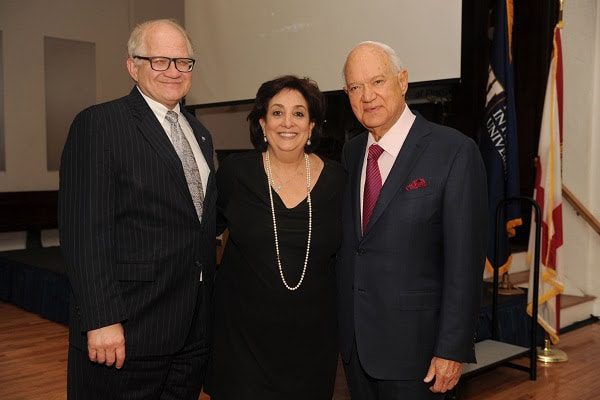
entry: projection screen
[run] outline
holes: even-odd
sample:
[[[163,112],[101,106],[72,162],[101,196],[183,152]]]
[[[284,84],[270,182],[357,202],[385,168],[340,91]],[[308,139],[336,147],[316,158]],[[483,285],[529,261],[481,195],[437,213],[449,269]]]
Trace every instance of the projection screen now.
[[[261,83],[280,75],[293,74],[310,77],[317,81],[322,91],[340,90],[343,85],[341,70],[347,53],[357,43],[367,40],[381,41],[393,46],[408,69],[410,82],[419,82],[460,78],[461,24],[462,0],[374,0],[370,1],[342,0],[256,0],[185,0],[185,24],[194,44],[197,62],[194,72],[194,84],[186,99],[187,105],[194,105],[252,99]]]

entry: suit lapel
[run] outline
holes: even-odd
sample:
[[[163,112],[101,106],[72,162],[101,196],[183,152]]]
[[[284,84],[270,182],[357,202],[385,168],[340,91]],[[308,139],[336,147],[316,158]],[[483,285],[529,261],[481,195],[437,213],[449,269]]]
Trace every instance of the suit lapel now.
[[[357,138],[357,144],[351,149],[350,160],[349,182],[352,182],[351,190],[352,208],[352,212],[357,238],[360,239],[362,235],[361,226],[361,215],[362,213],[360,205],[360,198],[361,176],[368,135],[367,131]]]
[[[186,118],[191,127],[197,142],[206,161],[210,169],[211,175],[214,171],[213,158],[213,150],[208,137],[208,133],[204,127],[192,114],[188,112],[184,106],[181,106],[181,112]]]
[[[193,209],[193,202],[191,198],[180,159],[161,125],[152,111],[135,86],[126,98],[126,101],[134,117],[137,121],[137,127],[140,132],[155,151],[157,155],[165,164],[177,185],[182,195],[189,200]]]
[[[429,135],[430,131],[425,120],[418,114],[412,126],[403,145],[383,186],[368,224],[364,237],[367,237],[372,227],[381,216],[398,191],[402,189],[402,184],[406,179],[410,173],[415,163],[429,143]]]

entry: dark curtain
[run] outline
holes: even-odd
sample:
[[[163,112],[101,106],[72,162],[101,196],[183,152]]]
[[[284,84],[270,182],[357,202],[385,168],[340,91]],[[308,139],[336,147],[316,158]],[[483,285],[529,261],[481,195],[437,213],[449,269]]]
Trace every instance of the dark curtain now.
[[[535,176],[534,162],[537,152],[547,77],[552,50],[552,38],[554,27],[558,21],[559,7],[559,0],[514,0],[513,48],[515,85],[515,101],[517,109],[517,119],[519,148],[520,187],[522,195],[532,196]],[[458,88],[454,104],[457,121],[456,127],[464,133],[475,139],[483,121],[489,58],[490,42],[488,36],[491,21],[490,14],[495,0],[463,0],[462,23],[462,34],[461,83]],[[517,230],[517,235],[512,241],[513,250],[524,250],[527,245],[529,229],[529,210],[524,206],[524,225]]]
[[[553,47],[552,42],[554,28],[558,20],[559,12],[559,0],[529,0],[523,1],[515,0],[514,39],[513,47],[515,63],[515,90],[517,109],[517,120],[519,140],[520,183],[522,195],[532,196],[535,180],[535,166],[548,73]],[[513,241],[513,245],[518,249],[523,249],[527,247],[530,222],[530,209],[524,208],[524,224]]]

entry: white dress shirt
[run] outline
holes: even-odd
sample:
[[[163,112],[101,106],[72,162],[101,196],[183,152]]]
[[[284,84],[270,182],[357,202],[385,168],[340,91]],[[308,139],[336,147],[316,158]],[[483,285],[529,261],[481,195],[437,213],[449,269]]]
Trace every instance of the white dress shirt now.
[[[199,170],[203,188],[203,192],[205,195],[210,171],[209,167],[201,151],[192,129],[184,115],[181,112],[179,103],[178,103],[172,111],[176,112],[178,115],[178,121],[182,129],[185,136],[189,143],[197,165]],[[140,89],[140,92],[150,108],[157,118],[164,130],[171,143],[173,142],[171,136],[171,124],[166,119],[166,115],[169,109],[162,104],[148,97]]]

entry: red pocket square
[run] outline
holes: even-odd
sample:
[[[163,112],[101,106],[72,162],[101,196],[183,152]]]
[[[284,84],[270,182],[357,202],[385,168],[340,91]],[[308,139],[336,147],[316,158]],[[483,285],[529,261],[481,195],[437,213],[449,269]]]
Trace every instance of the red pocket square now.
[[[405,187],[406,191],[416,190],[419,189],[427,187],[427,183],[425,179],[423,178],[417,178],[410,183]]]

